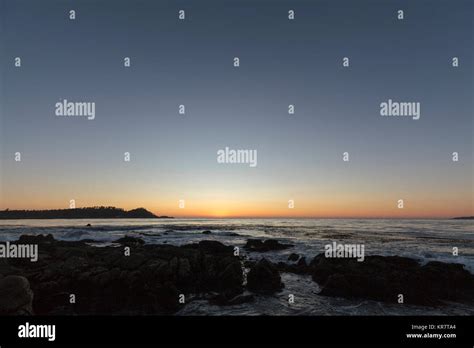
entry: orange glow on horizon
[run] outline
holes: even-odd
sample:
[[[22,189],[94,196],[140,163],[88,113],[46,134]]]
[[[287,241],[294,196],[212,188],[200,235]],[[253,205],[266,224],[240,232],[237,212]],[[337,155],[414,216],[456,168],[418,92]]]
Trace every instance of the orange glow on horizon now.
[[[105,206],[114,206],[127,210],[142,207],[157,215],[165,215],[180,218],[402,218],[448,218],[473,215],[472,202],[468,193],[462,197],[457,191],[438,200],[429,199],[428,195],[424,197],[406,194],[404,209],[397,209],[398,196],[380,195],[374,194],[367,198],[359,198],[358,194],[346,194],[345,196],[333,194],[320,194],[318,200],[305,198],[303,194],[294,197],[294,208],[288,208],[288,198],[274,195],[266,195],[264,199],[257,197],[253,200],[248,199],[244,194],[221,193],[202,197],[196,194],[190,195],[185,201],[185,209],[179,209],[177,195],[164,196],[159,200],[139,192],[127,193],[105,198],[92,196],[76,198],[76,207]],[[16,194],[14,201],[0,200],[0,210],[29,209],[33,210],[50,209],[69,209],[69,198],[64,195],[58,196],[48,196],[48,200],[37,198],[45,196],[37,194],[30,198],[28,191],[23,191],[24,195]]]

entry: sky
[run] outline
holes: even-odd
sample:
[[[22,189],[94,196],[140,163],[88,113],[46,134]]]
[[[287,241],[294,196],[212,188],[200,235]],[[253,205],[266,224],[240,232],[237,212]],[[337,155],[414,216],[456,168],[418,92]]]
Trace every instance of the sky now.
[[[437,218],[474,215],[473,142],[473,7],[472,1],[337,1],[266,0],[188,1],[66,1],[0,0],[1,35],[0,132],[0,209],[39,209],[68,208],[72,198],[77,207],[105,205],[130,209],[142,206],[157,214],[183,217],[416,217]],[[55,104],[63,100],[95,102],[95,119],[55,116]],[[420,119],[380,116],[380,103],[389,100],[420,103]],[[218,149],[257,149],[259,165],[217,163]],[[131,67],[124,67],[123,57],[131,57]],[[288,104],[295,105],[295,115],[288,115]],[[343,56],[350,59],[350,67],[342,67]],[[185,105],[186,115],[178,114],[178,105]],[[76,10],[76,20],[69,20],[69,10]],[[177,19],[180,10],[185,9],[186,20]],[[288,20],[288,10],[295,10],[295,20]],[[404,10],[404,20],[397,20],[397,10]],[[452,57],[459,57],[459,67],[452,67]],[[452,161],[452,152],[459,152],[459,162]],[[14,67],[15,57],[21,57],[21,67]],[[124,152],[130,152],[130,162],[124,162]],[[234,57],[240,58],[240,67],[234,67]],[[343,152],[349,152],[349,162],[343,161]],[[21,152],[21,161],[15,161],[15,152]],[[398,200],[403,199],[403,209],[398,209]],[[289,208],[288,200],[294,200],[294,208]]]

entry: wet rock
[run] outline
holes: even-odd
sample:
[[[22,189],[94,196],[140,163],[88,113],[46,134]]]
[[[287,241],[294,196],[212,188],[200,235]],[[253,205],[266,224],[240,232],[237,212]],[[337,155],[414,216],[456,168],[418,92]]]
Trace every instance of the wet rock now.
[[[181,258],[177,260],[179,261],[179,266],[177,272],[178,279],[188,279],[191,275],[191,265],[189,260],[185,258]]]
[[[92,278],[94,286],[95,285],[101,287],[105,287],[117,281],[120,277],[121,273],[121,269],[117,267],[113,268],[113,269],[100,273],[96,275]],[[83,273],[82,279],[86,276],[90,277],[90,275],[84,275]]]
[[[156,298],[158,305],[168,312],[174,312],[179,306],[179,292],[175,286],[169,282],[163,285],[158,287],[155,292]]]
[[[211,231],[207,230],[206,230],[202,232],[202,234],[206,234],[207,235],[213,233]]]
[[[84,238],[86,239],[81,239],[81,242],[86,243],[104,243],[104,241],[96,240],[88,238]]]
[[[276,266],[269,261],[263,258],[254,265],[250,270],[247,276],[247,288],[253,292],[262,293],[273,293],[280,290],[283,286],[279,272]]]
[[[233,247],[229,246],[227,246],[217,241],[214,241],[206,240],[204,241],[200,241],[199,243],[186,245],[183,247],[188,248],[197,249],[202,252],[204,253],[213,254],[232,254],[233,250]]]
[[[0,279],[0,315],[28,315],[33,314],[32,305],[33,297],[33,293],[31,289],[28,280],[22,276],[10,275]]]
[[[60,306],[66,303],[68,303],[68,299],[66,299],[66,294],[62,293],[61,287],[59,283],[55,281],[47,281],[38,283],[34,289],[32,289],[34,294],[33,301],[33,306],[38,312],[43,313],[52,311],[56,307]],[[42,301],[38,301],[39,298]]]
[[[139,246],[144,244],[145,242],[141,238],[129,236],[125,236],[125,237],[120,238],[114,242],[117,243],[128,246]]]
[[[252,260],[245,260],[244,259],[243,264],[245,268],[250,268],[254,266],[256,262]]]
[[[227,258],[225,266],[223,270],[218,276],[220,284],[220,288],[235,289],[241,289],[243,281],[243,272],[242,267],[240,263],[237,259],[233,258]]]
[[[117,261],[114,264],[114,266],[119,267],[123,269],[132,270],[136,269],[142,265],[147,261],[147,257],[141,253],[132,250],[130,256],[122,256],[118,258],[117,257]]]
[[[293,245],[289,244],[285,244],[281,243],[277,240],[267,240],[263,241],[259,239],[248,239],[246,245],[243,247],[249,251],[264,252],[279,250],[282,250],[287,249],[293,247]]]
[[[18,241],[18,243],[23,244],[37,244],[50,243],[55,241],[52,235],[51,234],[45,235],[40,235],[21,235]]]
[[[305,257],[300,257],[298,261],[299,262],[289,264],[282,262],[278,262],[277,267],[281,272],[285,272],[297,274],[306,274],[310,271],[310,267],[307,265]]]
[[[131,254],[126,256],[122,247],[109,246],[95,247],[82,242],[55,241],[53,237],[39,236],[21,237],[25,241],[39,241],[43,243],[41,247],[42,257],[48,262],[19,263],[14,260],[0,260],[0,268],[2,275],[13,274],[21,275],[28,280],[34,293],[33,310],[38,314],[64,313],[81,314],[164,314],[178,310],[179,304],[178,294],[197,294],[215,291],[225,297],[226,302],[241,294],[243,290],[243,272],[240,259],[233,255],[233,247],[214,241],[203,241],[199,243],[180,246],[145,244],[139,238],[125,237],[118,241],[123,245],[131,245]],[[69,305],[68,298],[72,288],[79,301]],[[3,310],[17,314],[14,309],[8,308]]]
[[[305,257],[301,257],[298,261],[296,265],[298,268],[302,268],[305,269],[307,266],[306,259]]]
[[[76,256],[73,256],[66,258],[65,262],[62,265],[66,272],[72,272],[79,271],[87,267],[88,265],[87,261],[85,258]]]
[[[362,263],[354,259],[326,258],[321,254],[314,258],[308,268],[314,281],[318,282],[322,287],[321,295],[351,298],[363,298],[387,302],[398,303],[398,294],[403,294],[404,303],[420,305],[439,305],[444,301],[451,301],[474,302],[474,276],[458,264],[452,264],[437,262],[430,262],[422,267],[415,259],[393,256],[368,256]]]
[[[295,253],[291,253],[288,258],[289,261],[297,261],[300,257],[299,255]]]

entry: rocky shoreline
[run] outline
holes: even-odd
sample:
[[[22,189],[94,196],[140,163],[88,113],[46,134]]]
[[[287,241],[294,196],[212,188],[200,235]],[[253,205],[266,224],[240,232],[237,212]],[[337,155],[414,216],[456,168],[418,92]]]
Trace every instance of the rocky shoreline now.
[[[52,235],[23,236],[13,243],[38,245],[39,254],[37,263],[24,259],[0,258],[0,315],[79,315],[98,314],[121,315],[166,315],[175,313],[195,297],[204,296],[211,304],[226,306],[252,302],[255,295],[269,296],[285,287],[280,276],[282,272],[308,275],[323,288],[317,296],[367,299],[398,304],[402,294],[404,303],[428,306],[442,306],[445,301],[474,303],[474,276],[458,264],[431,262],[421,266],[415,259],[393,256],[367,256],[364,262],[358,262],[354,259],[326,258],[322,253],[307,261],[307,256],[290,254],[288,262],[273,263],[262,257],[266,252],[291,248],[291,244],[281,244],[276,240],[266,241],[251,239],[242,250],[215,241],[207,240],[182,246],[147,244],[139,238],[129,237],[119,238],[114,245],[98,247],[93,240],[69,242],[56,240]],[[253,253],[253,260],[249,260],[245,250]]]

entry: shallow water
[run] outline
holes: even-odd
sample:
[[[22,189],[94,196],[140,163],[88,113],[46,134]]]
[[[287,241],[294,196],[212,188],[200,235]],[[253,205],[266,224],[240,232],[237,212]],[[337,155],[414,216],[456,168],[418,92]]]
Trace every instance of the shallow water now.
[[[76,220],[0,220],[0,240],[16,240],[22,234],[40,234],[51,233],[56,238],[62,240],[94,239],[109,243],[125,235],[137,236],[149,243],[181,245],[206,240],[217,240],[225,244],[242,247],[248,238],[277,238],[281,241],[295,244],[293,248],[281,251],[264,253],[247,253],[241,247],[241,254],[250,259],[258,259],[263,256],[273,261],[287,261],[288,255],[294,252],[305,255],[307,260],[324,251],[324,245],[334,242],[352,244],[363,244],[365,248],[365,255],[396,255],[416,258],[422,263],[434,260],[464,264],[466,269],[474,274],[474,232],[472,220],[424,220],[342,219],[132,219],[78,219]],[[474,315],[474,307],[451,303],[439,308],[433,308],[379,303],[374,301],[362,300],[358,301],[318,296],[319,286],[308,277],[291,274],[282,274],[285,289],[274,296],[257,296],[253,303],[227,307],[211,306],[206,299],[197,298],[189,302],[178,314],[183,315],[263,315],[410,315]],[[288,294],[295,294],[295,304],[288,304]],[[453,247],[459,247],[459,256],[453,256]],[[201,234],[205,230],[210,230],[212,234]],[[85,227],[90,223],[92,227]]]

